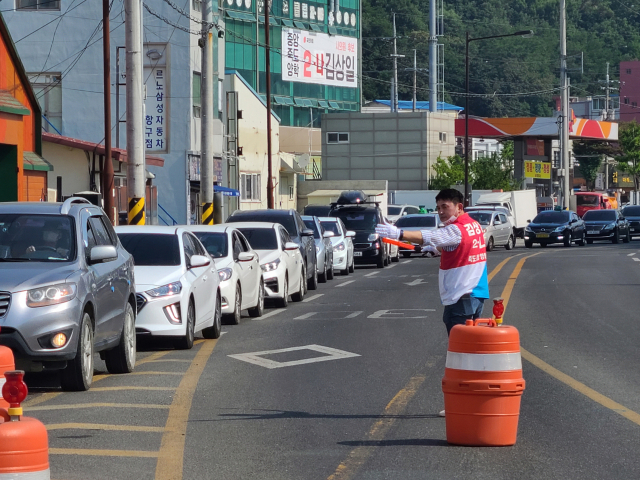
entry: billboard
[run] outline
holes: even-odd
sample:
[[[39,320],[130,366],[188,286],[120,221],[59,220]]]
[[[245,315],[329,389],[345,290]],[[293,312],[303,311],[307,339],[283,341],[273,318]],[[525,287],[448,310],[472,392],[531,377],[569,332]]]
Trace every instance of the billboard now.
[[[525,168],[525,178],[551,179],[551,164],[547,162],[532,161],[524,160]]]
[[[351,37],[332,35],[288,28],[282,28],[282,79],[286,81],[357,88],[358,39]]]

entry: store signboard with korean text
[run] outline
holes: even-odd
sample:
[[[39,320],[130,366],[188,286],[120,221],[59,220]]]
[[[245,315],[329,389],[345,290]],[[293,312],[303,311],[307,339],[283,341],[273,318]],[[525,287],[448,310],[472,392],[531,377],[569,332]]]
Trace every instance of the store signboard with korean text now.
[[[288,28],[282,28],[282,79],[286,81],[357,88],[358,56],[357,38],[312,32]]]
[[[526,160],[524,161],[525,167],[525,178],[551,179],[551,163],[547,162],[532,161]]]
[[[144,116],[144,134],[145,148],[147,152],[167,153],[169,149],[169,72],[167,59],[168,53],[166,44],[145,44],[144,49],[145,53],[144,58],[144,79],[146,94],[144,102],[145,109]]]

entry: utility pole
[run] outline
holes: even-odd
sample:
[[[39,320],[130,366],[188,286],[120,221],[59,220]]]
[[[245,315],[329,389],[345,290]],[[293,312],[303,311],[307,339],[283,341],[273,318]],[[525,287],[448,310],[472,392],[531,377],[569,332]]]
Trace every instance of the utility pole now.
[[[561,62],[560,69],[561,91],[561,115],[562,119],[561,130],[561,163],[564,169],[563,186],[563,205],[565,209],[569,209],[569,201],[571,193],[570,180],[569,132],[569,95],[567,77],[566,29],[566,0],[560,0],[560,57]]]
[[[413,112],[416,112],[417,108],[417,51],[418,50],[414,49],[414,55],[413,76]]]
[[[124,4],[125,8],[126,44],[126,84],[127,162],[128,224],[133,225],[145,225],[145,168],[143,126],[143,101],[142,97],[143,87],[142,52],[141,19],[141,0],[125,0]]]
[[[101,188],[103,196],[104,209],[111,223],[115,226],[117,218],[115,210],[114,171],[112,162],[111,145],[111,109],[110,86],[110,24],[109,19],[110,11],[109,0],[103,0],[103,57],[104,65],[103,69],[104,109],[105,149],[105,153],[103,166],[101,174],[102,182]]]
[[[393,14],[393,48],[394,50],[392,55],[393,61],[393,81],[394,89],[393,87],[392,105],[391,112],[398,112],[398,85],[397,62],[397,58],[403,58],[405,55],[397,55],[397,38],[396,34],[395,11]]]
[[[267,177],[267,209],[275,209],[273,178],[272,177],[272,164],[271,111],[271,86],[270,63],[270,36],[269,1],[267,0],[265,3],[265,56],[266,82],[266,97],[267,119],[267,168],[268,172]]]
[[[213,163],[213,132],[214,106],[213,59],[213,34],[211,25],[213,19],[212,8],[212,0],[203,0],[202,5],[202,37],[199,43],[202,48],[201,73],[201,93],[202,115],[201,144],[201,154],[200,158],[201,164],[200,199],[202,206],[202,217],[201,224],[206,225],[213,225],[214,210],[213,205],[214,200]]]
[[[429,112],[437,112],[437,49],[436,12],[436,0],[430,0],[429,5],[429,69]]]
[[[606,85],[605,90],[606,88],[605,105],[605,118],[603,119],[608,120],[609,104],[610,88],[609,67],[609,62],[606,63],[607,68],[606,79]]]

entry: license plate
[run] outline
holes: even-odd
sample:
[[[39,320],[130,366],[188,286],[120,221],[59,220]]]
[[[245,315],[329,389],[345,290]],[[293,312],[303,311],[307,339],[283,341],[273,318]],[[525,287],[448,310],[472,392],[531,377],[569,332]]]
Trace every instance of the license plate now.
[[[601,232],[599,231],[588,231],[587,233],[591,235],[597,235]]]
[[[549,234],[545,233],[540,233],[535,236],[538,238],[548,238],[549,236]]]
[[[358,256],[358,257],[362,256],[362,252],[356,251],[354,252],[354,256]]]

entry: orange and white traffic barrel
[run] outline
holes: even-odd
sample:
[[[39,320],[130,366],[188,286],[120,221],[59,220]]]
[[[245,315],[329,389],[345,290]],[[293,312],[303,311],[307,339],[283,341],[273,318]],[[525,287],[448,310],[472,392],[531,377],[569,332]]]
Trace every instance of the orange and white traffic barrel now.
[[[498,326],[493,319],[466,320],[466,325],[455,325],[450,333],[445,372],[442,382],[444,397],[447,442],[451,444],[473,446],[508,446],[516,443],[521,397],[525,387],[525,382],[522,375],[519,334],[514,326]]]
[[[5,372],[15,370],[15,364],[14,357],[13,353],[11,349],[5,346],[0,346],[0,391],[5,383]],[[0,396],[0,408],[8,408],[9,404]]]
[[[50,474],[48,452],[48,435],[45,427],[38,419],[22,416],[21,404],[28,394],[27,385],[22,381],[24,372],[20,371],[5,372],[6,381],[2,389],[2,395],[9,404],[9,409],[0,408],[0,480],[50,480]]]

